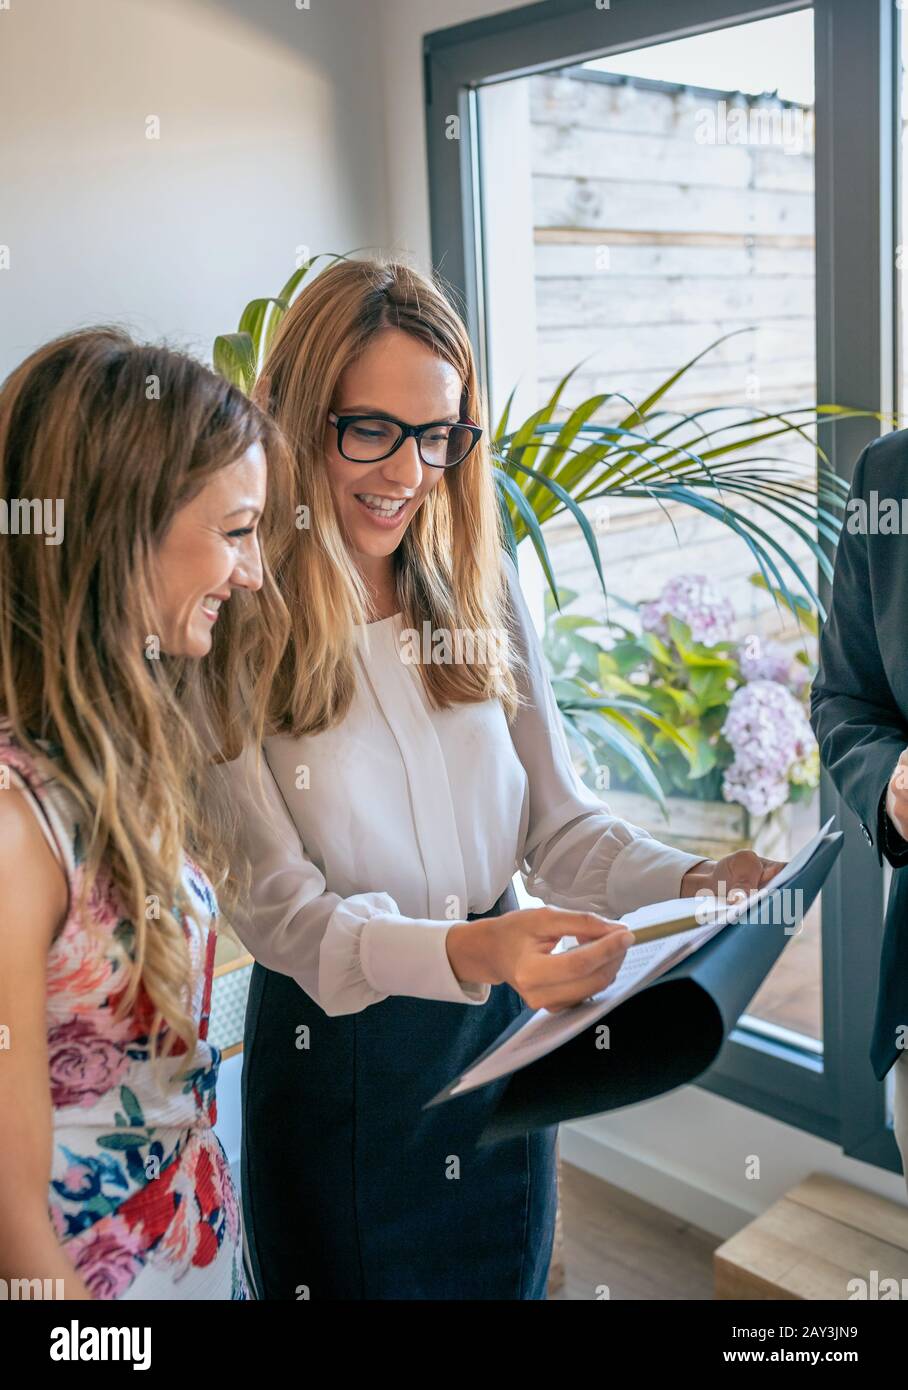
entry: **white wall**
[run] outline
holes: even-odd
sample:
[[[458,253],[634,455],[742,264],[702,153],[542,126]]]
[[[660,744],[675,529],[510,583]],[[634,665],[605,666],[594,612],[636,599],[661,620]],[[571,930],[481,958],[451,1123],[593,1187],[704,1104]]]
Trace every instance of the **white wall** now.
[[[0,379],[32,348],[59,332],[100,321],[121,321],[145,338],[165,338],[207,356],[215,333],[231,329],[249,297],[276,292],[294,266],[297,246],[344,251],[358,247],[398,250],[428,265],[429,233],[421,49],[423,34],[523,4],[518,0],[313,0],[305,10],[286,0],[13,0],[0,12],[0,188],[0,247],[10,247],[10,269],[0,271]],[[161,139],[146,140],[145,122],[150,114],[161,118]]]
[[[149,338],[163,337],[207,355],[215,333],[232,329],[248,298],[276,292],[294,268],[297,245],[336,251],[385,242],[387,197],[379,44],[380,10],[373,0],[311,0],[307,11],[285,0],[12,0],[0,13],[0,244],[10,247],[10,269],[0,271],[0,378],[40,341],[79,325],[116,320]],[[146,117],[160,117],[161,139],[146,140]]]
[[[519,7],[528,0],[383,0],[381,34],[385,87],[385,132],[388,155],[389,240],[394,250],[411,253],[416,263],[425,266],[429,264],[430,240],[426,160],[424,92],[422,70],[422,44],[425,34]]]

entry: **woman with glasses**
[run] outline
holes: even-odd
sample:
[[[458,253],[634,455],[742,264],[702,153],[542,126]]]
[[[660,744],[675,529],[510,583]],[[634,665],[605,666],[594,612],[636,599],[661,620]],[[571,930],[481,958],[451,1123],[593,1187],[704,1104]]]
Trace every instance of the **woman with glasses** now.
[[[294,632],[272,691],[273,734],[264,743],[266,805],[257,799],[248,755],[231,769],[253,875],[249,913],[238,932],[256,958],[246,1019],[242,1190],[251,1275],[259,1298],[544,1298],[555,1214],[554,1128],[482,1148],[476,1144],[502,1083],[426,1110],[425,1103],[491,1044],[525,1006],[565,1008],[604,988],[617,974],[630,938],[614,918],[647,902],[695,892],[718,878],[752,884],[766,868],[753,854],[723,868],[662,845],[641,830],[615,819],[574,773],[539,645],[502,538],[472,353],[465,327],[436,285],[403,265],[345,261],[325,271],[304,290],[286,317],[266,363],[260,392],[296,452],[298,538],[278,569]],[[518,867],[545,907],[519,911],[510,881]],[[579,939],[577,950],[552,954],[563,935]]]

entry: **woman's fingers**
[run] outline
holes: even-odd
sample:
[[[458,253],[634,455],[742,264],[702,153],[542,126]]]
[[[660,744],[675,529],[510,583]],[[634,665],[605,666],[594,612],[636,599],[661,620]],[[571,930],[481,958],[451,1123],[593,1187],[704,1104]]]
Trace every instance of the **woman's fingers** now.
[[[784,866],[783,862],[759,859],[756,866],[756,873],[753,872],[753,866],[748,867],[743,873],[733,879],[726,894],[727,902],[739,902],[744,901],[754,892],[766,886],[779,872]]]
[[[572,937],[585,941],[599,939],[619,929],[624,930],[621,924],[594,912],[581,912],[553,907],[543,907],[526,910],[520,914],[526,919],[525,924],[540,942],[549,941],[555,942],[565,937]]]
[[[624,951],[617,955],[613,955],[602,963],[600,967],[581,979],[575,980],[568,985],[554,984],[536,988],[526,1002],[535,1008],[545,1008],[552,1013],[576,1005],[606,989],[614,980],[618,974],[624,959]]]
[[[623,957],[629,947],[634,941],[633,933],[619,924],[610,924],[611,930],[600,938],[555,954],[541,955],[536,959],[540,974],[540,983],[565,984],[584,980],[601,968],[604,963],[616,957]]]
[[[760,879],[760,887],[764,886],[769,882],[785,867],[785,863],[780,861],[764,860],[763,863],[764,867]]]
[[[577,1002],[599,991],[614,979],[634,938],[632,933],[618,923],[605,923],[606,930],[600,938],[557,954],[538,953],[523,962],[514,983],[528,1004],[536,1008],[564,1007]]]

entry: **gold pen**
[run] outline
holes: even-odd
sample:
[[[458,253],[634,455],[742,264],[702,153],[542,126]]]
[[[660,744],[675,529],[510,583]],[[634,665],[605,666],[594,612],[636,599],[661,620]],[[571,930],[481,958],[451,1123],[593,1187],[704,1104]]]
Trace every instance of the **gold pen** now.
[[[665,923],[658,923],[638,928],[629,927],[635,938],[635,945],[643,942],[657,940],[689,930],[694,927],[707,924],[698,919],[694,914],[681,920],[675,920]]]

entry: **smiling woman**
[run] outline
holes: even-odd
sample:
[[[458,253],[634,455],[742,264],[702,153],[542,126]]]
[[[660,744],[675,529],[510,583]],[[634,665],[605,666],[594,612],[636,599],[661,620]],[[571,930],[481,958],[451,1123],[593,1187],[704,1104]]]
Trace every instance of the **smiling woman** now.
[[[225,1156],[213,1131],[219,1053],[207,1039],[218,900],[228,873],[224,800],[217,793],[212,758],[233,755],[262,731],[266,689],[283,647],[288,619],[260,546],[260,522],[269,530],[285,454],[274,426],[241,394],[188,357],[162,348],[138,346],[118,330],[97,329],[62,338],[33,353],[0,389],[0,494],[61,498],[65,506],[65,543],[48,547],[40,535],[19,535],[0,546],[0,1016],[13,1045],[0,1051],[0,1112],[17,1120],[5,1129],[0,1196],[0,1279],[60,1279],[69,1298],[246,1298],[238,1206]],[[161,385],[155,400],[145,394],[149,376]]]
[[[434,472],[461,463],[482,437],[482,430],[468,421],[460,423],[454,416],[420,425],[412,425],[372,408],[372,413],[329,414],[329,423],[337,429],[337,457],[363,465],[370,465],[392,458],[410,438],[414,439],[420,463]],[[419,494],[389,494],[362,491],[354,494],[375,520],[395,532],[419,504]],[[374,347],[407,353],[405,334],[384,335]]]
[[[563,1009],[613,981],[631,938],[614,917],[646,902],[711,888],[717,866],[668,847],[612,815],[575,773],[539,644],[502,538],[475,367],[466,329],[437,285],[400,263],[344,262],[310,282],[286,314],[265,365],[261,396],[294,444],[298,495],[311,504],[312,531],[298,533],[280,573],[294,628],[272,696],[273,732],[264,740],[265,786],[257,790],[251,751],[229,769],[254,878],[237,930],[256,959],[246,1017],[242,1186],[253,1281],[260,1296],[278,1298],[519,1298],[544,1298],[555,1216],[554,1127],[485,1148],[477,1143],[500,1084],[427,1110],[425,1104],[512,1023],[524,1006]],[[520,911],[510,882],[517,867],[546,906]],[[748,855],[739,872],[755,880],[771,867]],[[579,939],[576,950],[554,952],[563,935]]]
[[[460,430],[462,383],[457,370],[418,339],[390,326],[375,336],[341,374],[327,421],[337,432],[328,431],[327,471],[336,513],[359,571],[367,582],[373,616],[386,617],[396,602],[389,559],[398,546],[406,526],[444,476],[446,467],[461,463],[482,434],[473,426],[467,441]],[[407,422],[428,413],[431,422],[419,426]],[[361,403],[371,398],[385,403],[381,406]]]
[[[256,528],[265,506],[267,463],[262,444],[256,440],[238,460],[225,466],[176,514],[156,551],[154,593],[161,620],[163,647],[172,655],[201,658],[212,646],[211,629],[234,589],[256,591],[262,587],[262,564]]]

